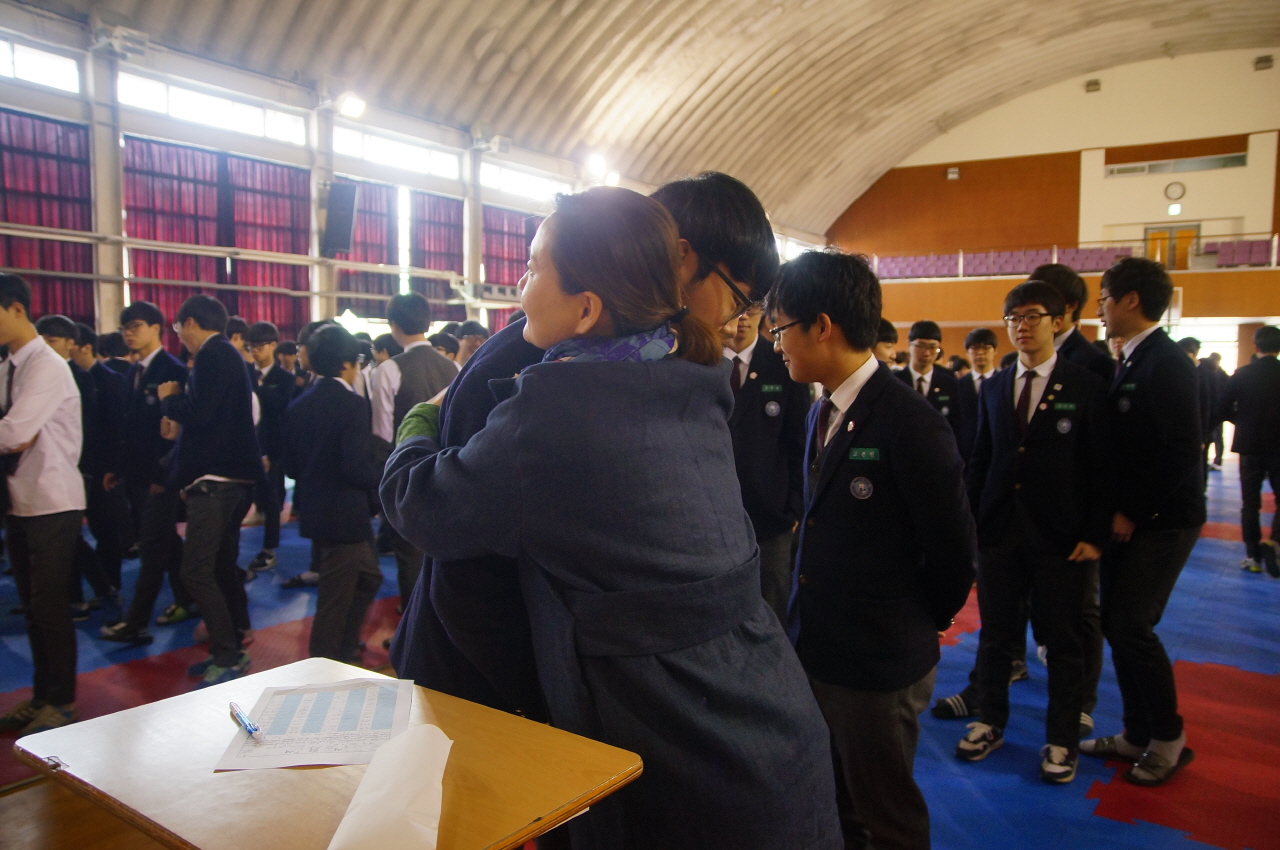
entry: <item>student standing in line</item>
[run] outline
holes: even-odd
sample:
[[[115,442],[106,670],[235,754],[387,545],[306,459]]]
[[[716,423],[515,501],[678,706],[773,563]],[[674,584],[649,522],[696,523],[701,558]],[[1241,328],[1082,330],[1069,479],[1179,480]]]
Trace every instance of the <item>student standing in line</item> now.
[[[941,354],[941,329],[936,323],[928,320],[914,322],[909,331],[910,362],[908,367],[899,371],[897,377],[910,386],[947,420],[953,431],[957,432],[960,426],[956,378],[948,371],[938,367],[937,361]]]
[[[283,428],[292,438],[283,446],[282,466],[309,494],[299,518],[299,534],[315,544],[315,568],[319,576],[316,610],[309,645],[310,654],[361,665],[359,634],[366,612],[383,580],[372,544],[371,505],[376,504],[376,491],[382,472],[374,457],[369,403],[355,392],[352,383],[359,357],[358,341],[342,327],[334,325],[319,329],[311,336],[308,347],[310,360],[320,378],[283,413]]]
[[[1266,325],[1253,334],[1257,358],[1239,369],[1227,382],[1218,403],[1214,424],[1220,429],[1222,420],[1234,422],[1236,428],[1231,449],[1240,456],[1241,516],[1242,538],[1246,548],[1246,557],[1241,567],[1257,574],[1264,569],[1271,577],[1280,578],[1280,560],[1277,556],[1277,543],[1280,539],[1280,510],[1273,515],[1270,540],[1262,540],[1260,519],[1262,483],[1268,479],[1273,493],[1280,493],[1280,362],[1280,328]]]
[[[737,486],[727,419],[733,404],[719,339],[680,305],[677,228],[663,205],[628,190],[598,186],[578,195],[562,196],[535,236],[522,291],[526,337],[547,355],[501,388],[510,394],[463,449],[440,450],[432,436],[407,437],[389,459],[381,492],[390,519],[428,554],[443,562],[493,553],[516,558],[529,609],[540,680],[556,726],[638,752],[646,763],[644,776],[569,823],[575,850],[624,847],[710,848],[840,847],[828,734],[776,617],[760,598],[755,536],[739,500],[723,498]]]
[[[1014,288],[1006,297],[1003,310],[1009,337],[1019,355],[1017,367],[997,373],[983,392],[974,447],[967,471],[969,498],[976,511],[979,539],[978,596],[982,623],[977,662],[980,677],[981,715],[957,746],[957,758],[978,762],[1001,745],[1009,717],[1008,689],[1016,648],[1025,649],[1027,611],[1048,650],[1049,701],[1040,775],[1047,782],[1062,784],[1074,780],[1085,684],[1085,664],[1082,637],[1084,598],[1097,569],[1091,569],[1110,533],[1111,506],[1107,479],[1109,434],[1105,384],[1096,375],[1058,355],[1053,338],[1067,308],[1059,291],[1045,282],[1029,281]]]
[[[1208,357],[1201,360],[1199,373],[1203,381],[1206,375],[1212,383],[1214,389],[1215,405],[1219,402],[1225,389],[1229,377],[1221,367],[1221,355],[1217,352],[1212,352]],[[1206,460],[1208,461],[1210,446],[1214,452],[1214,459],[1207,464],[1210,471],[1221,471],[1224,447],[1223,427],[1222,422],[1218,421],[1212,431],[1206,435]]]
[[[895,364],[896,346],[899,339],[898,331],[891,322],[886,319],[882,318],[879,327],[874,351],[876,358],[892,368]]]
[[[1112,382],[1109,397],[1115,413],[1112,464],[1116,509],[1112,519],[1112,542],[1104,552],[1101,564],[1102,626],[1109,643],[1124,707],[1124,732],[1082,742],[1079,749],[1089,755],[1137,762],[1124,776],[1128,781],[1145,786],[1161,785],[1195,757],[1186,742],[1172,667],[1155,628],[1206,519],[1202,458],[1202,442],[1194,365],[1158,325],[1174,293],[1170,278],[1161,264],[1142,258],[1123,258],[1102,275],[1098,313],[1109,332],[1124,339],[1122,365]]]
[[[948,628],[967,598],[974,579],[975,534],[954,434],[922,394],[897,379],[873,355],[881,309],[880,284],[863,257],[814,251],[786,263],[765,304],[774,326],[769,331],[794,381],[822,383],[825,393],[809,414],[806,454],[805,507],[788,628],[830,730],[840,784],[839,811],[846,847],[926,849],[930,846],[929,809],[913,775],[920,713],[928,706],[940,657],[938,633]]]
[[[109,491],[123,482],[137,532],[140,566],[132,601],[124,620],[101,628],[100,637],[109,641],[132,644],[149,644],[153,639],[147,629],[166,574],[169,578],[174,600],[157,619],[157,624],[166,625],[199,616],[180,576],[183,543],[176,530],[179,493],[167,484],[165,467],[175,443],[162,433],[158,386],[171,381],[186,382],[187,368],[161,347],[163,315],[154,304],[136,300],[122,311],[120,321],[125,342],[137,359],[125,377],[127,397],[115,470],[103,476],[103,487]]]
[[[123,377],[127,375],[132,365],[128,359],[129,352],[122,333],[117,331],[103,334],[99,337],[96,347],[96,355],[106,368],[110,369]]]
[[[168,483],[185,495],[187,528],[181,571],[183,582],[198,604],[209,635],[210,657],[191,666],[190,675],[202,677],[201,688],[238,678],[248,670],[250,659],[241,646],[243,633],[236,627],[234,609],[243,609],[244,586],[234,567],[240,527],[255,485],[264,475],[252,418],[252,389],[242,356],[223,335],[228,320],[224,306],[211,296],[197,295],[185,300],[174,323],[182,343],[195,354],[195,365],[185,390],[177,381],[161,384],[157,389],[163,416],[180,427]]]
[[[970,357],[972,370],[957,381],[957,441],[962,458],[967,463],[972,452],[977,430],[979,395],[984,384],[996,374],[994,358],[996,349],[996,336],[988,327],[970,330],[965,339],[965,348]]]
[[[78,721],[76,702],[77,648],[68,594],[85,503],[83,479],[78,468],[82,440],[79,390],[65,361],[40,337],[30,319],[31,290],[25,279],[5,273],[0,276],[0,345],[7,346],[10,354],[0,370],[4,413],[0,421],[0,453],[8,460],[3,469],[7,483],[6,544],[24,616],[34,669],[32,698],[20,702],[0,717],[0,731],[31,734]]]
[[[1078,273],[1065,264],[1044,264],[1034,270],[1028,280],[1038,280],[1051,284],[1062,295],[1066,303],[1063,327],[1055,337],[1054,343],[1059,356],[1094,373],[1108,385],[1114,376],[1115,369],[1114,362],[1082,336],[1079,326],[1081,311],[1088,298],[1087,287]]]
[[[251,372],[255,392],[259,403],[260,417],[257,428],[260,449],[266,459],[266,477],[255,489],[255,504],[264,518],[263,548],[250,563],[249,571],[258,572],[276,567],[276,552],[280,539],[280,516],[285,496],[285,476],[283,464],[286,431],[282,428],[282,415],[294,397],[294,375],[275,364],[275,353],[279,340],[277,327],[269,322],[256,322],[246,330],[245,341],[253,360]]]
[[[460,325],[455,335],[458,340],[459,348],[457,359],[459,364],[464,365],[487,340],[490,336],[489,330],[478,321],[468,320]]]
[[[448,334],[438,333],[427,338],[434,349],[443,356],[452,361],[457,368],[461,371],[463,365],[459,360],[459,353],[460,345],[458,340]]]

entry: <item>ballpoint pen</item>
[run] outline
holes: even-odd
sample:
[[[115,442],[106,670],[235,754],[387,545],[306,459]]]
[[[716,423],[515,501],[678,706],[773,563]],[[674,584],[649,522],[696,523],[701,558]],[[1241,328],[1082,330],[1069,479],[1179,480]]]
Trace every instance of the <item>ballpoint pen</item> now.
[[[260,728],[254,723],[249,718],[235,702],[230,702],[230,712],[233,718],[236,722],[255,742],[259,743],[263,742],[264,738]]]

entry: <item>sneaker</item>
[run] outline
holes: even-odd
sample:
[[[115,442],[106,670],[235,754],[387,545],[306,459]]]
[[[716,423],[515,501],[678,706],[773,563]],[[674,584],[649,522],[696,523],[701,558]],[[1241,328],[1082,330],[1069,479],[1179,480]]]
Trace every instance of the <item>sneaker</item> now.
[[[257,579],[258,574],[252,570],[242,570],[242,575],[240,580],[245,584],[251,583]]]
[[[1025,660],[1019,659],[1015,659],[1012,664],[1010,680],[1010,684],[1029,679],[1029,672]]]
[[[1094,729],[1094,722],[1090,715],[1085,712],[1081,712],[1079,723],[1079,739],[1087,739]]]
[[[0,732],[13,732],[21,730],[31,723],[45,704],[32,699],[28,699],[19,702],[0,717]]]
[[[79,603],[71,603],[70,607],[72,621],[76,623],[84,622],[90,619],[92,611],[93,610],[88,602],[83,602]]]
[[[211,666],[213,666],[213,659],[211,655],[202,660],[190,665],[187,672],[189,676],[196,677],[203,677]]]
[[[956,719],[979,716],[978,706],[967,704],[963,692],[937,701],[930,711],[933,716],[942,719]]]
[[[79,721],[80,717],[77,708],[73,703],[61,707],[47,704],[40,708],[31,721],[19,734],[23,736],[37,733],[65,726]]]
[[[244,675],[250,667],[251,660],[247,652],[242,651],[236,663],[228,667],[223,667],[213,663],[209,663],[203,677],[202,681],[196,688],[203,688],[231,681]]]
[[[1240,563],[1240,568],[1251,573],[1262,573],[1262,567],[1258,562],[1251,558],[1245,558]]]
[[[1277,546],[1272,540],[1265,540],[1260,542],[1259,549],[1259,554],[1261,563],[1267,574],[1274,578],[1280,578],[1280,560],[1277,555]]]
[[[135,629],[126,622],[122,621],[114,624],[101,627],[99,631],[100,638],[109,641],[134,645],[148,645],[155,639],[145,631]]]
[[[975,722],[967,725],[969,731],[957,746],[955,753],[958,759],[972,762],[981,760],[1003,744],[1003,735],[1001,729],[982,722]]]
[[[1222,465],[1221,461],[1216,461],[1218,462],[1211,463],[1209,467],[1211,471],[1222,472]]]
[[[311,570],[307,570],[284,581],[280,586],[284,589],[294,589],[317,586],[318,582],[318,573]]]
[[[1078,756],[1075,750],[1060,746],[1052,745],[1046,745],[1041,749],[1042,759],[1040,767],[1040,776],[1044,781],[1057,784],[1065,784],[1071,782],[1075,776]]]
[[[262,550],[254,557],[248,568],[250,572],[258,572],[271,569],[277,566],[278,560],[275,553]]]
[[[198,616],[198,612],[194,605],[189,607],[184,607],[175,603],[168,606],[162,614],[155,619],[156,625],[170,625],[182,622]]]
[[[1043,666],[1047,667],[1047,661],[1048,653],[1047,646],[1038,644],[1036,654],[1038,659]]]

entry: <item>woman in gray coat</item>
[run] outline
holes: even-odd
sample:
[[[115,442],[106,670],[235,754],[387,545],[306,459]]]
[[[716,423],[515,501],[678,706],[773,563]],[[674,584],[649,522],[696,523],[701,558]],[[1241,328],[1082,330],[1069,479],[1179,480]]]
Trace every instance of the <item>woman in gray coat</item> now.
[[[464,448],[440,451],[431,436],[405,439],[387,463],[381,493],[388,518],[402,534],[440,564],[490,553],[516,558],[532,626],[539,676],[555,726],[640,753],[644,775],[570,824],[575,850],[630,848],[836,848],[840,841],[828,731],[778,619],[761,599],[755,538],[741,502],[727,421],[733,402],[717,340],[678,303],[676,226],[662,205],[629,190],[601,187],[560,199],[534,240],[522,294],[528,341],[548,351],[545,360],[493,389],[508,396]]]

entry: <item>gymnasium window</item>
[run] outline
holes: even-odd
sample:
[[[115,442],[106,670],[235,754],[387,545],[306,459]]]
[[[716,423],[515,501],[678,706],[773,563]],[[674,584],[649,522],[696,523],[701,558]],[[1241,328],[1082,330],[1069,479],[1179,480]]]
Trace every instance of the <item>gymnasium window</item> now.
[[[357,185],[355,216],[351,252],[337,254],[339,259],[393,266],[399,264],[399,235],[397,201],[397,188],[386,184],[336,177],[337,182]],[[381,274],[370,272],[338,270],[338,289],[390,296],[398,292],[398,277],[395,273]],[[336,314],[341,315],[347,310],[362,318],[384,318],[387,302],[380,300],[342,298],[337,301]]]
[[[506,193],[541,201],[551,201],[556,194],[573,192],[573,187],[568,183],[501,166],[491,163],[482,163],[480,170],[480,182],[483,187],[497,189]]]
[[[117,98],[122,105],[165,114],[173,118],[301,146],[307,144],[306,123],[303,117],[193,90],[170,85],[158,80],[122,72],[117,75]]]
[[[427,174],[451,180],[460,180],[460,162],[457,154],[365,133],[350,128],[338,126],[333,130],[333,148],[336,153],[371,162],[422,174]]]
[[[464,272],[464,204],[462,200],[413,190],[410,195],[410,240],[409,263],[415,267],[455,272],[461,276]],[[466,317],[465,305],[459,304],[446,304],[449,300],[457,297],[446,280],[425,278],[415,278],[410,282],[413,289],[425,295],[432,304],[432,317],[434,321],[464,321]]]
[[[72,93],[80,93],[80,80],[79,63],[74,58],[7,41],[0,41],[0,76],[15,78]]]

